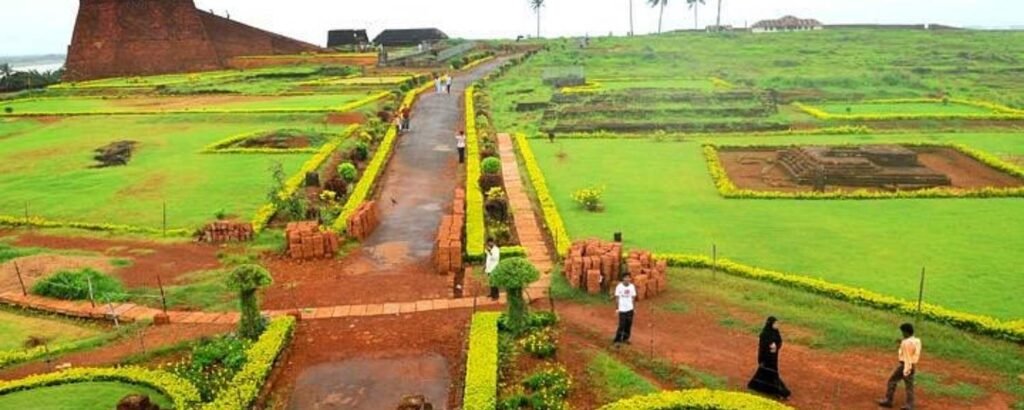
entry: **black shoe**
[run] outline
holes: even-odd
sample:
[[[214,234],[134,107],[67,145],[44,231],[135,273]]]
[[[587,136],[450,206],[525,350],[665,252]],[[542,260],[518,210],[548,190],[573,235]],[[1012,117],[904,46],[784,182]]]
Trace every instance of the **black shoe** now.
[[[891,408],[893,407],[893,403],[891,401],[885,400],[878,400],[876,404],[880,407],[887,408]]]

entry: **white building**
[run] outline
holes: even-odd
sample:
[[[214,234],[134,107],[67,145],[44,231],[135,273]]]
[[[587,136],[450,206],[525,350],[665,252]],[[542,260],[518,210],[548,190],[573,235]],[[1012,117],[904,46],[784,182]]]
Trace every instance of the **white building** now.
[[[774,20],[763,20],[756,23],[752,26],[752,33],[782,32],[805,31],[822,30],[824,27],[820,21],[813,19],[802,19],[790,15]]]

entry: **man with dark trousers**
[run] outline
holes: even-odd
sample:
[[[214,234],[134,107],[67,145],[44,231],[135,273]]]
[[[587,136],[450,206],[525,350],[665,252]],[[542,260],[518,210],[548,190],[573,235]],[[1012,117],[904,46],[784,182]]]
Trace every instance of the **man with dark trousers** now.
[[[636,286],[632,284],[630,275],[628,273],[621,276],[620,282],[616,287],[613,296],[617,303],[618,321],[618,326],[613,343],[617,345],[624,343],[630,344],[631,331],[634,314],[634,306],[637,296]]]
[[[900,381],[904,382],[906,390],[906,402],[902,409],[905,410],[913,410],[915,406],[914,379],[921,354],[922,348],[921,340],[914,336],[915,331],[913,325],[909,323],[905,323],[899,326],[904,338],[900,341],[898,355],[899,364],[889,379],[887,385],[886,397],[878,402],[878,405],[885,408],[892,408],[895,392]]]

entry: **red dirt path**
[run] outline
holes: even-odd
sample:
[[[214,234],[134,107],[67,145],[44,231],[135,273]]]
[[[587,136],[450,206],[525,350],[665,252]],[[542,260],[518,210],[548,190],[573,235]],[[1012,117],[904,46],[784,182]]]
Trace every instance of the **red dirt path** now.
[[[702,371],[726,377],[731,388],[742,391],[755,369],[757,339],[755,335],[723,327],[712,315],[701,312],[681,314],[653,311],[642,302],[636,314],[631,348],[647,352],[653,335],[655,354],[676,363],[682,363]],[[800,409],[877,409],[873,402],[883,395],[887,377],[895,366],[895,350],[890,354],[859,350],[836,353],[813,349],[790,342],[782,350],[781,367],[783,378],[794,393],[788,404]],[[964,365],[931,359],[926,354],[921,364],[922,371],[985,388],[988,395],[972,403],[962,403],[953,399],[936,397],[918,388],[918,409],[1007,409],[1013,401],[1001,393],[992,394],[1002,382],[997,376],[988,375]],[[616,314],[611,306],[585,306],[563,302],[557,307],[561,318],[570,325],[611,335],[616,327]],[[903,403],[902,385],[897,395],[897,403]],[[652,330],[650,323],[657,323],[657,328]]]
[[[17,239],[12,243],[16,246],[45,248],[64,250],[79,250],[97,252],[112,257],[131,259],[133,263],[129,266],[116,269],[112,273],[122,280],[128,288],[142,287],[157,287],[159,275],[165,284],[173,283],[178,277],[193,272],[218,268],[220,264],[217,258],[217,246],[190,243],[168,244],[141,241],[102,239],[97,238],[56,236],[20,231],[16,232],[0,232],[0,237],[17,234]]]

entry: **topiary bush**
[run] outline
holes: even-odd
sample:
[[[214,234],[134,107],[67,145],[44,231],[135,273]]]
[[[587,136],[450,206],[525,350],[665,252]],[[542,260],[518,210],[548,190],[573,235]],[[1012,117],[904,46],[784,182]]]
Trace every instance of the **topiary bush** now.
[[[344,180],[350,183],[355,182],[358,176],[358,170],[355,165],[350,162],[346,162],[338,166],[337,171],[339,176]]]
[[[239,299],[241,315],[239,326],[239,334],[247,339],[254,340],[258,338],[265,328],[265,323],[261,315],[257,291],[272,284],[273,280],[269,272],[261,266],[249,264],[239,266],[232,270],[227,279],[227,285],[231,289],[239,292]]]
[[[122,283],[118,279],[108,276],[89,267],[78,271],[60,271],[55,274],[35,283],[32,288],[32,294],[64,300],[88,300],[90,296],[90,281],[92,285],[92,293],[96,300],[107,301],[121,301],[126,297]]]
[[[355,161],[366,161],[369,157],[369,145],[364,142],[358,142],[353,149],[351,154],[351,158]]]
[[[481,168],[483,173],[487,175],[498,175],[501,171],[501,161],[497,158],[493,157],[489,157],[484,159],[481,163]]]
[[[522,294],[522,290],[531,283],[539,279],[540,273],[526,258],[516,257],[502,260],[490,276],[490,286],[498,287],[506,290],[508,297],[507,326],[512,333],[519,334],[527,326],[527,307]]]

